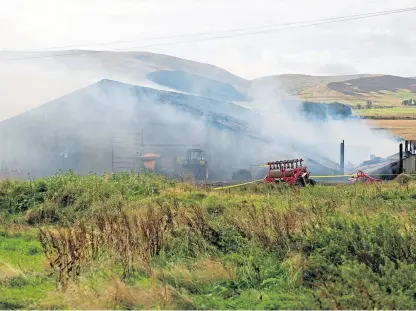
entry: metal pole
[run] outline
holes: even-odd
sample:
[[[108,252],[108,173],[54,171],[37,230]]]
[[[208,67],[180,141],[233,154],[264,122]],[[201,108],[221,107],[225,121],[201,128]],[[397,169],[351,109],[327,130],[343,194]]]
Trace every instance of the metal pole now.
[[[344,143],[345,145],[344,141],[344,139],[340,145],[340,172],[342,176],[344,173],[344,150],[345,152]]]
[[[113,137],[111,137],[111,156],[112,160],[111,158],[112,164],[111,163],[112,168],[112,173],[114,173],[114,144]]]
[[[399,147],[399,174],[402,174],[403,172],[403,143],[401,143]]]
[[[144,154],[144,131],[142,128],[141,133],[141,145],[140,150],[141,148],[140,152],[140,156]]]

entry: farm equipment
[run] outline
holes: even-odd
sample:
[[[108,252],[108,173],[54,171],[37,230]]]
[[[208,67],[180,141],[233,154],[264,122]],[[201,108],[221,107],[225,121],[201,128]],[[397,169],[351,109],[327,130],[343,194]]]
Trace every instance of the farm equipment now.
[[[378,182],[382,180],[380,179],[376,179],[372,177],[360,170],[356,174],[348,179],[354,183],[359,182],[369,183]]]
[[[289,186],[295,185],[304,187],[308,185],[314,185],[317,183],[315,181],[309,178],[310,174],[306,166],[302,166],[303,159],[292,159],[294,160],[289,160],[270,162],[266,164],[269,167],[268,172],[264,180],[265,183],[277,183],[281,182],[285,183]]]
[[[160,169],[161,165],[160,160],[160,156],[159,154],[149,153],[142,156],[141,155],[141,159],[143,163],[145,169],[153,171],[157,171]]]
[[[142,162],[145,169],[158,173],[161,173],[173,177],[178,177],[186,175],[191,175],[193,179],[200,180],[204,180],[208,179],[208,169],[204,151],[200,149],[189,149],[186,154],[186,158],[184,162],[178,162],[176,158],[166,157],[162,157],[158,154],[149,153],[142,156],[141,157]]]
[[[183,166],[183,168],[187,171],[191,173],[196,180],[204,180],[208,179],[209,175],[208,167],[207,166],[208,164],[206,160],[205,153],[202,149],[188,149],[187,151],[186,162]]]

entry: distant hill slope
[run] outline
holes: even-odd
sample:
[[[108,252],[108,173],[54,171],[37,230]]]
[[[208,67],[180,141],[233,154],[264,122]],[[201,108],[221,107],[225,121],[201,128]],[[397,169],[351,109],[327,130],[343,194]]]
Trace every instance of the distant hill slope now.
[[[163,54],[159,54],[146,52],[134,52],[134,57],[149,64],[154,64],[168,68],[179,70],[210,79],[220,81],[235,86],[239,91],[244,92],[251,82],[245,79],[232,74],[225,70],[216,66],[204,63],[192,61],[184,59]]]
[[[0,52],[0,59],[31,58],[26,61],[1,62],[0,77],[0,97],[1,111],[0,120],[3,120],[75,91],[103,79],[108,79],[165,91],[172,91],[227,101],[239,102],[243,106],[255,109],[260,108],[268,109],[267,103],[273,104],[273,100],[292,99],[319,102],[339,102],[352,105],[363,104],[369,99],[376,105],[400,105],[402,100],[416,97],[413,85],[414,79],[371,74],[334,76],[315,76],[296,74],[287,74],[263,77],[251,81],[240,77],[216,66],[166,55],[146,52],[101,52],[77,51],[43,52]]]
[[[283,74],[285,75],[269,76],[253,80],[249,92],[249,96],[254,97],[259,94],[268,92],[274,96],[285,98],[298,98],[306,101],[325,102],[339,102],[352,105],[360,104],[364,106],[367,100],[372,101],[374,105],[385,106],[394,106],[401,105],[402,100],[416,97],[416,84],[414,79],[381,74],[375,75],[368,74],[358,75],[332,76],[315,76],[292,74]]]
[[[200,96],[227,101],[242,101],[246,100],[246,96],[239,92],[237,90],[234,86],[223,82],[206,78],[202,76],[192,74],[182,71],[175,70],[177,71],[160,70],[160,71],[151,72],[147,76],[149,80],[160,85],[166,86],[173,89]]]
[[[342,82],[331,82],[327,85],[329,89],[342,93],[346,95],[359,95],[367,93],[376,92],[374,93],[382,94],[387,91],[390,92],[397,92],[401,90],[409,90],[416,93],[416,80],[409,78],[404,78],[395,76],[387,75],[382,76],[370,77],[354,79],[349,80]]]
[[[148,80],[148,73],[159,72],[157,82],[169,80],[170,76],[162,77],[163,73],[174,71],[181,71],[191,76],[197,76],[210,82],[205,89],[203,83],[199,83],[199,94],[209,94],[213,84],[217,86],[214,95],[222,94],[224,97],[224,90],[237,90],[226,92],[229,100],[241,100],[250,85],[249,81],[232,74],[225,70],[215,66],[170,56],[144,52],[107,52],[81,51],[62,51],[58,52],[0,52],[1,67],[0,72],[0,102],[4,105],[0,120],[13,116],[52,100],[70,93],[78,89],[94,83],[99,80],[108,79],[161,90],[181,92],[185,93],[183,86],[176,89],[174,84],[165,85]],[[15,61],[1,61],[15,58],[28,58],[27,60]]]
[[[283,75],[268,76],[256,79],[252,81],[252,85],[255,86],[259,84],[274,83],[283,90],[289,95],[297,95],[306,89],[316,87],[323,84],[327,84],[331,82],[340,82],[352,79],[373,76],[371,75],[351,75],[329,76],[316,76],[297,74],[281,74]]]

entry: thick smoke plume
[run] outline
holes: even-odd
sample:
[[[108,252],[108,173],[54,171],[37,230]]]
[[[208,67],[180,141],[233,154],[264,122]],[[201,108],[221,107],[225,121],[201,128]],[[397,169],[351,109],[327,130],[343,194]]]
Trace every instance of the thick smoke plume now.
[[[0,153],[1,160],[11,169],[18,169],[36,176],[52,174],[58,169],[76,168],[82,173],[94,172],[102,173],[114,170],[114,162],[120,162],[119,169],[134,168],[138,161],[139,153],[156,152],[166,156],[184,157],[186,149],[197,145],[206,151],[211,170],[216,178],[228,178],[238,169],[249,169],[251,165],[260,165],[268,161],[308,157],[319,163],[328,161],[339,163],[339,144],[344,139],[346,144],[345,163],[351,162],[357,165],[372,154],[384,157],[396,152],[397,142],[390,136],[372,131],[362,120],[328,120],[324,122],[312,120],[301,113],[301,101],[294,101],[291,106],[278,99],[284,97],[278,87],[265,86],[248,91],[252,101],[249,106],[258,108],[256,112],[243,108],[238,105],[194,96],[134,86],[145,84],[142,73],[133,74],[126,71],[131,61],[120,56],[114,60],[108,56],[105,61],[120,62],[111,70],[102,62],[73,61],[66,64],[65,69],[54,67],[57,72],[71,74],[71,81],[81,72],[80,79],[86,87],[0,124],[2,149]],[[61,74],[50,87],[52,92],[57,85],[68,83]],[[173,144],[188,146],[154,146]],[[47,88],[41,88],[38,93],[47,92]],[[150,70],[142,64],[145,73]],[[156,87],[148,82],[144,86]],[[41,78],[43,73],[40,68],[38,73]],[[32,98],[25,98],[29,103]],[[82,63],[82,71],[78,68]]]
[[[355,119],[335,119],[328,115],[325,121],[317,120],[306,116],[302,111],[302,103],[298,100],[286,101],[280,99],[288,97],[281,90],[278,85],[264,85],[252,90],[250,95],[255,99],[251,106],[261,108],[262,121],[260,128],[263,134],[270,137],[274,140],[273,148],[294,155],[298,149],[319,157],[326,158],[339,164],[340,154],[340,143],[345,139],[345,163],[351,162],[357,165],[364,160],[368,160],[371,154],[385,157],[397,152],[398,148],[397,142],[392,135],[372,130],[365,120]]]

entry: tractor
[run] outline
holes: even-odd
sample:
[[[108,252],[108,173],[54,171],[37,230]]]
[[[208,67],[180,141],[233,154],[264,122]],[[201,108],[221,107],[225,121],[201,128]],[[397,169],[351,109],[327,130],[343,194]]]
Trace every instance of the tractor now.
[[[208,163],[206,160],[205,153],[202,149],[188,149],[187,151],[185,164],[183,164],[183,169],[188,172],[191,173],[196,180],[207,180],[209,176]]]
[[[186,157],[185,161],[177,162],[176,158],[168,163],[161,163],[163,162],[160,155],[151,153],[141,156],[144,168],[157,173],[161,173],[168,176],[184,177],[184,175],[196,180],[204,180],[208,179],[208,169],[204,151],[200,149],[189,149],[186,153]],[[171,159],[168,157],[163,157],[163,159]]]

